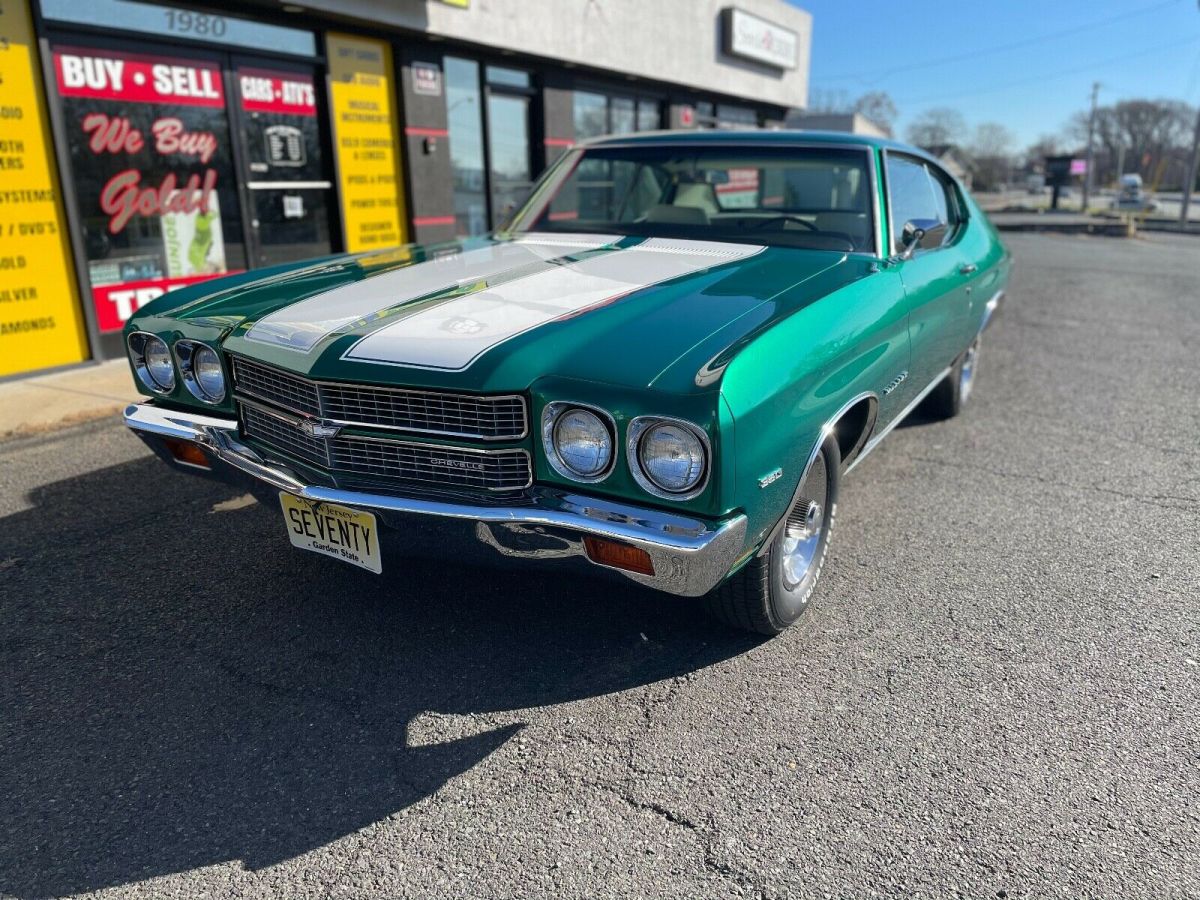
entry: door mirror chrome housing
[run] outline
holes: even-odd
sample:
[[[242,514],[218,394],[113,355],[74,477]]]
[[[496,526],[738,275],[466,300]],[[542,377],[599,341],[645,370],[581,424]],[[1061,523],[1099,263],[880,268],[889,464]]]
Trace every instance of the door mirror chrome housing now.
[[[906,222],[901,230],[900,237],[901,251],[899,255],[901,259],[910,259],[918,249],[935,249],[941,246],[947,232],[946,224],[936,219],[914,219]]]

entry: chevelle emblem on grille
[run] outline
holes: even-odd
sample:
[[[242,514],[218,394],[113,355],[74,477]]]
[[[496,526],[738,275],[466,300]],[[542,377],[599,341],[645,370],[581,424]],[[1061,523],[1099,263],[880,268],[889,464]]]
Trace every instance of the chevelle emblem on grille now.
[[[435,456],[431,456],[429,461],[432,465],[450,468],[461,469],[475,471],[485,471],[484,463],[466,460],[458,460]]]
[[[299,429],[310,437],[319,439],[336,437],[341,430],[340,426],[320,420],[310,419],[304,419],[298,423]]]

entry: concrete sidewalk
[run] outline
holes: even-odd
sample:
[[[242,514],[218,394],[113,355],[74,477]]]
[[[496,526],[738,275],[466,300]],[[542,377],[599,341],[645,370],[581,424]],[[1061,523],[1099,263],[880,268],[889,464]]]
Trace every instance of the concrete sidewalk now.
[[[97,364],[0,383],[0,441],[13,437],[41,432],[118,413],[131,400],[138,396],[128,362],[122,358]]]

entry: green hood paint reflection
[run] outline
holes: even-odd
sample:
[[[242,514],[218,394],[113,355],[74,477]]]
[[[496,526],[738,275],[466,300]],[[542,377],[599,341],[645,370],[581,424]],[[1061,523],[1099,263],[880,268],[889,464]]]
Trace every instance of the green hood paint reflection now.
[[[461,260],[472,251],[505,248],[507,240],[481,239],[426,247],[406,247],[379,253],[338,257],[235,276],[174,291],[140,311],[131,327],[213,338],[212,328],[226,334],[225,349],[314,378],[360,383],[393,384],[482,392],[527,390],[539,377],[547,376],[682,393],[713,389],[712,379],[695,382],[699,370],[774,321],[869,273],[872,260],[836,252],[767,247],[733,263],[716,256],[712,267],[627,292],[523,331],[490,347],[459,371],[391,365],[342,358],[364,338],[416,311],[502,285],[509,302],[521,303],[521,281],[538,267],[519,262],[475,280]],[[383,275],[404,294],[404,269],[428,261],[437,268],[436,288],[342,324],[305,352],[246,338],[259,321],[298,302]],[[641,239],[610,236],[609,249],[576,248],[554,262],[556,282],[570,291],[576,263],[591,256],[639,246]]]

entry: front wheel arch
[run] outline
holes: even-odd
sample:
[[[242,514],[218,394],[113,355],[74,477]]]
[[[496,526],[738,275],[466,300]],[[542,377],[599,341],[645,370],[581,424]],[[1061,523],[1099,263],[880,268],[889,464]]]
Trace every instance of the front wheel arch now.
[[[788,513],[794,506],[811,468],[827,437],[834,435],[841,455],[840,472],[844,474],[865,446],[874,430],[877,420],[879,399],[877,393],[866,391],[855,396],[841,407],[824,425],[817,436],[786,504],[755,555],[760,557],[765,554],[786,524]]]

